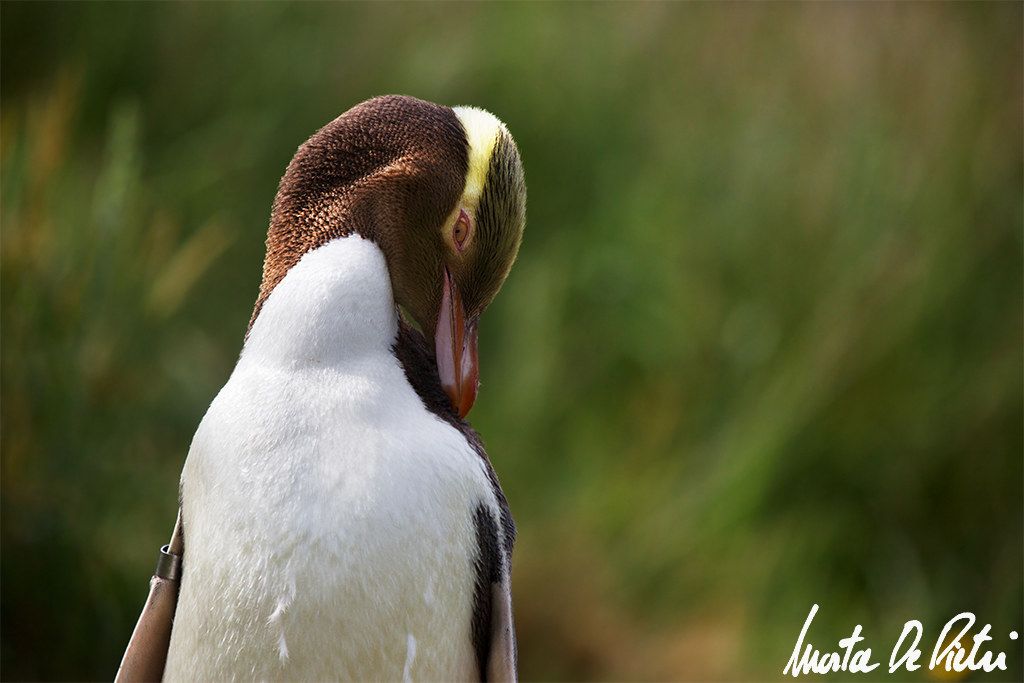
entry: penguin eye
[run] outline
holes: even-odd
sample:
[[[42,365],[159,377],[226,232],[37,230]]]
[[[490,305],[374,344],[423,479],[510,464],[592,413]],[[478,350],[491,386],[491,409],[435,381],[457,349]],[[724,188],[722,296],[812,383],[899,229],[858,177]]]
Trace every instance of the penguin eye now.
[[[465,211],[460,209],[459,215],[454,225],[452,234],[453,240],[458,249],[461,251],[468,236],[470,231],[470,220],[468,215]]]

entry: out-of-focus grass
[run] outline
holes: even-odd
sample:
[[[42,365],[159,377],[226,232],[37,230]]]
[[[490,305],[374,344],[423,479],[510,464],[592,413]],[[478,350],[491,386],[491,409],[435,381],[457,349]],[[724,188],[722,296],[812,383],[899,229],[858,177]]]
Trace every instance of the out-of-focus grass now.
[[[318,127],[365,97],[390,91],[490,108],[509,124],[523,154],[530,191],[527,233],[518,264],[482,325],[482,392],[472,417],[487,443],[520,526],[514,580],[523,679],[779,679],[811,603],[822,604],[814,627],[824,648],[862,624],[875,661],[886,661],[904,621],[921,618],[932,640],[945,620],[966,609],[993,626],[993,649],[1007,652],[1011,669],[988,680],[1020,679],[1022,651],[1006,635],[1022,629],[1022,142],[1021,5],[548,5],[2,4],[0,162],[2,301],[2,677],[9,679],[110,678],[144,596],[153,556],[173,523],[177,477],[194,427],[232,367],[258,286],[265,227],[276,183],[296,146]]]

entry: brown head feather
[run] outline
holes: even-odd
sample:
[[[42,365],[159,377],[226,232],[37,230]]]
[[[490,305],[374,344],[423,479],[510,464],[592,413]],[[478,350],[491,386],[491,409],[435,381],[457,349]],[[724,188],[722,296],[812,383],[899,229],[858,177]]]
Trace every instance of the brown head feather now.
[[[357,233],[375,242],[385,254],[396,302],[407,310],[429,340],[434,338],[446,267],[463,298],[467,317],[479,316],[498,292],[517,254],[525,219],[525,187],[521,162],[514,142],[500,122],[485,114],[497,133],[479,150],[473,150],[460,112],[410,97],[392,95],[375,98],[357,105],[315,133],[298,150],[281,181],[273,207],[261,287],[249,326],[250,330],[269,294],[303,255],[333,239]],[[486,176],[478,202],[472,202],[477,233],[463,254],[450,243],[451,227],[446,225],[457,212],[467,187],[471,152],[486,159]]]
[[[438,273],[441,255],[436,229],[453,209],[465,184],[468,144],[462,127],[452,109],[404,96],[382,96],[357,105],[315,133],[298,150],[281,181],[273,207],[261,287],[250,324],[250,330],[265,301],[290,268],[309,251],[333,239],[357,233],[378,243],[390,264],[403,261],[416,274]],[[413,294],[410,283],[397,283],[392,269],[393,287],[399,301]],[[440,289],[429,298],[440,300]]]

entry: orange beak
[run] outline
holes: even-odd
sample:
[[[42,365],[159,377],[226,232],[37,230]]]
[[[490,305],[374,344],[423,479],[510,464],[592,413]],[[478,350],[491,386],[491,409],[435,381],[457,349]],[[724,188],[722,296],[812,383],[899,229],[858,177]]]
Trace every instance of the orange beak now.
[[[435,349],[439,378],[455,412],[462,418],[466,416],[473,405],[478,390],[477,317],[466,321],[464,308],[458,292],[451,280],[449,272],[445,268],[442,298],[435,337]]]

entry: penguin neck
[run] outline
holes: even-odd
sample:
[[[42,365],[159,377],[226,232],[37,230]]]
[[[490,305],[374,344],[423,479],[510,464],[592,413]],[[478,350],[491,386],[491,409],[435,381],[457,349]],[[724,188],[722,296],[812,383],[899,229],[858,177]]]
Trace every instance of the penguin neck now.
[[[374,242],[355,234],[334,239],[306,253],[287,272],[263,303],[251,327],[240,359],[290,367],[336,365],[378,353],[389,353],[398,333],[397,315],[388,268],[383,254]]]

